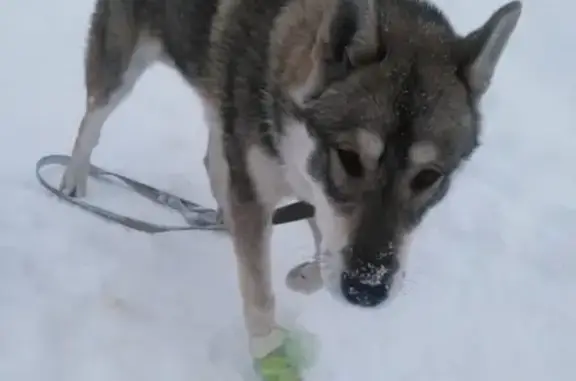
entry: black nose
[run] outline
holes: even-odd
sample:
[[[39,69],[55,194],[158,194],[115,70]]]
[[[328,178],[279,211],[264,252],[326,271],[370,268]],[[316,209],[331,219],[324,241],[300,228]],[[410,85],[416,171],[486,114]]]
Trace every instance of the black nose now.
[[[350,267],[341,274],[341,287],[344,297],[352,304],[364,307],[376,307],[388,298],[391,285],[393,280],[393,276],[398,270],[398,262],[395,255],[387,255],[373,263],[367,263],[363,261],[353,260]]]
[[[343,272],[341,278],[341,285],[343,296],[351,303],[363,307],[376,307],[387,299],[390,287],[387,281],[380,281],[372,283],[363,281],[362,279],[356,276],[352,276],[347,272]]]

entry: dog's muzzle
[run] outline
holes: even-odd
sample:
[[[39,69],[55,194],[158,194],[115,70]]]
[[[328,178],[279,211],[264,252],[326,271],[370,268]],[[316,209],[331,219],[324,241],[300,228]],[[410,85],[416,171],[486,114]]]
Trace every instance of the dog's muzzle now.
[[[364,253],[351,253],[352,249],[348,248],[346,253],[349,258],[348,265],[341,275],[341,291],[346,300],[352,304],[363,307],[375,307],[381,304],[388,298],[394,277],[399,269],[399,263],[398,258],[395,252],[387,252],[369,256]]]

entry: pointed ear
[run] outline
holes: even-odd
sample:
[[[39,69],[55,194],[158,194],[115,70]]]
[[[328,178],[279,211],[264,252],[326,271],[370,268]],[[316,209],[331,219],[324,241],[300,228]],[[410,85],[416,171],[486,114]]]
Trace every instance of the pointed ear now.
[[[480,28],[472,32],[457,43],[457,51],[456,55],[457,63],[467,82],[475,94],[479,96],[485,93],[489,86],[500,58],[515,28],[521,14],[522,5],[520,1],[512,1],[494,12],[487,22]]]
[[[352,2],[356,7],[355,14],[357,27],[354,35],[350,43],[346,48],[346,56],[352,66],[359,66],[363,64],[377,60],[380,47],[380,38],[379,33],[380,29],[378,23],[379,19],[377,5],[377,0],[357,0]]]
[[[353,67],[375,59],[379,51],[378,20],[378,13],[375,0],[337,0],[335,9],[324,18],[318,32],[315,46],[316,58],[325,82],[342,75]]]

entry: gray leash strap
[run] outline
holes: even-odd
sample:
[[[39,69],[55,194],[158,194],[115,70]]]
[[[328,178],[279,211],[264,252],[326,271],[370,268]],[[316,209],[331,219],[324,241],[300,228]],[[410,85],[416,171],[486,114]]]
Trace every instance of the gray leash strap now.
[[[65,165],[70,161],[70,156],[64,155],[49,155],[40,159],[36,165],[36,176],[39,182],[48,190],[57,197],[105,219],[135,230],[152,234],[172,231],[199,230],[226,231],[225,226],[219,219],[216,211],[152,187],[119,174],[114,173],[95,166],[91,164],[89,175],[95,178],[112,177],[120,180],[141,196],[155,203],[179,212],[188,224],[180,226],[160,225],[121,215],[90,204],[76,197],[68,196],[48,183],[42,176],[40,172],[46,165]],[[311,205],[304,202],[296,202],[276,210],[273,219],[273,224],[282,224],[312,217],[314,213],[314,209]]]

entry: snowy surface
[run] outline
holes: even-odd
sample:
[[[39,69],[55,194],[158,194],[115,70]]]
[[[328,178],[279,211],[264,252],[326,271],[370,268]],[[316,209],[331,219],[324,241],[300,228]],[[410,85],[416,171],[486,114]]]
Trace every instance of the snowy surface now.
[[[408,282],[401,297],[388,308],[377,312],[356,311],[336,303],[324,292],[307,298],[286,290],[283,279],[289,268],[312,255],[312,239],[305,223],[297,223],[274,230],[274,274],[281,321],[301,325],[319,335],[324,349],[308,380],[321,381],[512,381],[572,381],[576,379],[576,80],[574,5],[568,0],[526,0],[524,13],[484,104],[486,126],[481,147],[445,202],[431,213],[418,233],[411,252]],[[86,26],[93,2],[89,0],[2,1],[0,20],[0,365],[0,381],[192,381],[237,381],[248,366],[242,325],[234,259],[228,238],[210,232],[188,232],[152,236],[126,230],[48,196],[34,178],[34,164],[40,156],[51,153],[69,153],[84,104],[82,56]],[[111,117],[93,157],[95,164],[213,206],[201,161],[206,137],[197,99],[171,70],[155,67],[143,78],[132,97]],[[501,2],[494,0],[443,0],[439,2],[462,33],[480,25]],[[169,222],[171,217],[114,189],[92,186],[90,197],[131,210],[150,209],[137,216]]]

